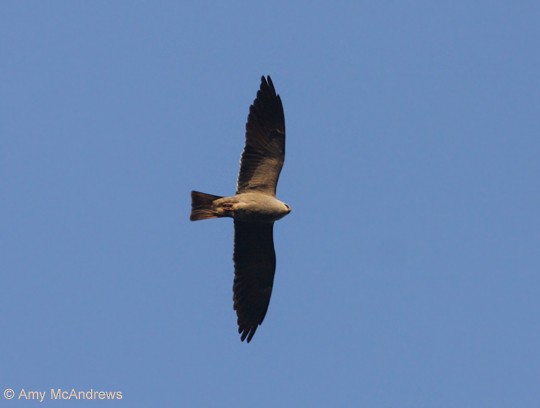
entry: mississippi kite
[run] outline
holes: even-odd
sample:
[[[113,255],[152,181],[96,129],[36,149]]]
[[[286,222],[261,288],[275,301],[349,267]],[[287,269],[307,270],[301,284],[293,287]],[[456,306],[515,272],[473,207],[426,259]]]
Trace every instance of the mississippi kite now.
[[[285,148],[285,124],[283,108],[280,97],[276,92],[270,76],[263,77],[257,96],[250,108],[246,128],[246,143],[241,159],[236,195],[229,197],[216,196],[195,191],[191,191],[192,207],[190,219],[193,221],[213,218],[230,217],[234,219],[235,236],[234,241],[234,262],[235,274],[233,288],[233,304],[237,314],[238,330],[242,341],[250,342],[256,331],[258,326],[262,324],[268,308],[272,291],[276,262],[273,238],[273,223],[292,211],[288,205],[275,198],[278,179],[284,162]]]

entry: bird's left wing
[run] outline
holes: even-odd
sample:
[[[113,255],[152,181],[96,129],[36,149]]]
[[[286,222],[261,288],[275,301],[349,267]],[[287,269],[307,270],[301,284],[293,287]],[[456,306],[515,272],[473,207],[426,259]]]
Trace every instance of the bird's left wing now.
[[[268,308],[272,291],[276,262],[273,239],[273,223],[249,223],[235,220],[234,260],[235,274],[233,289],[233,300],[238,319],[238,328],[242,341],[250,342],[257,328],[263,321]]]
[[[262,77],[259,91],[250,109],[246,126],[246,143],[241,159],[241,163],[237,186],[237,193],[242,193],[254,191],[276,196],[276,188],[280,173],[283,166],[285,154],[285,123],[283,107],[280,96],[276,94],[271,78]]]

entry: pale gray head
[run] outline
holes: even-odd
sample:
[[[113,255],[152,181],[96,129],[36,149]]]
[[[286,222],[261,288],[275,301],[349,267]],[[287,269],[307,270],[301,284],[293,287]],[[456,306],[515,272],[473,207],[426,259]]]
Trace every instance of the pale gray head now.
[[[289,214],[292,210],[290,206],[287,204],[283,202],[280,202],[282,206],[282,216],[280,217],[284,217],[284,216]]]
[[[292,210],[291,208],[288,204],[284,203],[283,203],[286,208],[287,212],[287,214],[291,212]]]

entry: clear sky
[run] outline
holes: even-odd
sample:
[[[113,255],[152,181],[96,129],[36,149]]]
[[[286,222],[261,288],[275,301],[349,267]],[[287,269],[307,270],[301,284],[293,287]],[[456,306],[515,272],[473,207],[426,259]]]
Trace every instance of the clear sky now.
[[[212,407],[338,406],[343,407],[540,407],[540,3],[536,1],[225,2],[75,1],[4,1],[0,7],[0,326],[0,387],[16,393],[10,402],[0,395],[0,407],[30,406],[19,397],[21,391],[79,390],[122,391],[122,402],[44,400],[47,406]],[[265,74],[270,74],[284,104],[287,129],[287,155],[277,194],[294,211],[274,226],[278,268],[269,313],[250,344],[240,343],[232,303],[232,222],[228,219],[189,223],[190,189],[226,196],[234,193],[248,109]]]

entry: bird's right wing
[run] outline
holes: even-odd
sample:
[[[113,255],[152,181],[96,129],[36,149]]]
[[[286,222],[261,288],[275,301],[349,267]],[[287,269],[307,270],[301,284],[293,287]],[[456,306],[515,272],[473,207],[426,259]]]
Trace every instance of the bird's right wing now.
[[[276,262],[273,239],[273,223],[249,223],[235,220],[234,224],[235,228],[234,255],[235,275],[233,289],[233,300],[238,319],[238,328],[242,341],[250,342],[257,328],[263,321],[268,308],[272,291]]]

